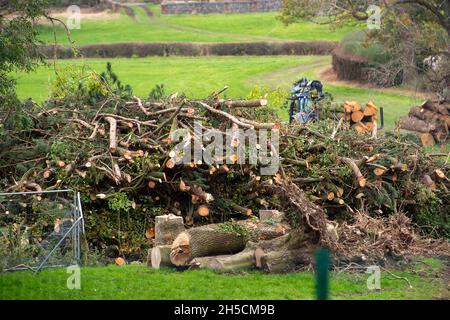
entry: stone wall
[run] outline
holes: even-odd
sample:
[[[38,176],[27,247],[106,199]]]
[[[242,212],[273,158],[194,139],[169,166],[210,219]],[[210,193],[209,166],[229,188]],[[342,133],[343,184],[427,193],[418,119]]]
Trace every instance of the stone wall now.
[[[281,8],[282,0],[230,0],[190,1],[168,0],[164,0],[161,4],[161,10],[162,14],[196,14],[219,13],[237,13],[260,12],[278,11]]]

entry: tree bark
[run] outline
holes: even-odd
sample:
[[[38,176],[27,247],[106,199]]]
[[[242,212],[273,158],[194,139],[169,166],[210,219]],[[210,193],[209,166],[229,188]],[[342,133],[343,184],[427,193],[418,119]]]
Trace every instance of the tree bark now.
[[[185,229],[182,217],[173,215],[172,213],[168,215],[156,216],[155,221],[155,245],[171,245],[177,236],[185,230]]]
[[[117,148],[117,136],[116,138],[117,132],[117,122],[115,118],[107,116],[107,117],[103,118],[109,123],[110,128],[109,133],[109,142],[110,140],[109,146],[109,150],[111,153],[115,153]]]
[[[313,253],[312,250],[298,249],[296,250],[288,250],[272,251],[268,253],[264,254],[260,257],[259,268],[267,272],[272,273],[281,273],[292,272],[297,270],[301,267],[307,266],[312,264]]]
[[[400,118],[400,122],[399,124],[401,129],[402,129],[424,133],[428,133],[436,129],[436,125],[428,123],[425,121],[412,117],[406,116],[408,117],[404,117]]]
[[[147,265],[151,265],[154,269],[158,269],[162,266],[173,266],[173,265],[170,259],[170,255],[171,245],[159,245],[161,246],[156,246],[151,249],[150,256],[150,264],[148,260]]]
[[[243,250],[248,241],[255,241],[275,238],[284,235],[289,227],[281,224],[273,225],[269,225],[265,223],[258,223],[247,220],[237,222],[233,224],[212,224],[193,228],[181,233],[172,243],[171,258],[172,263],[177,266],[184,266],[189,264],[192,259],[199,257],[227,254],[234,254]]]
[[[194,258],[191,263],[191,265],[197,266],[200,268],[205,268],[217,270],[233,270],[250,269],[255,267],[254,254],[254,249],[247,249],[243,251],[233,255],[232,255],[201,257]]]

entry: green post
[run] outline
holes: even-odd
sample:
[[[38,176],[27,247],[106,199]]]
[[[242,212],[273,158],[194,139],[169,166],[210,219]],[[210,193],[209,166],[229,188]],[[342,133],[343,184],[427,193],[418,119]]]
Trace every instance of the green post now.
[[[328,298],[329,274],[328,275],[329,269],[329,250],[324,248],[320,248],[315,252],[316,264],[316,295],[318,300],[327,300]]]

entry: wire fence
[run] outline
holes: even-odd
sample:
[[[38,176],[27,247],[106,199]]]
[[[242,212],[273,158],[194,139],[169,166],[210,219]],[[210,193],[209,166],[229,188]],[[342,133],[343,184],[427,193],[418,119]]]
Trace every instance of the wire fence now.
[[[67,266],[80,263],[81,253],[81,236],[84,232],[84,222],[80,194],[72,190],[50,190],[52,191],[0,193],[0,258],[0,272],[29,269],[37,272],[43,268]]]

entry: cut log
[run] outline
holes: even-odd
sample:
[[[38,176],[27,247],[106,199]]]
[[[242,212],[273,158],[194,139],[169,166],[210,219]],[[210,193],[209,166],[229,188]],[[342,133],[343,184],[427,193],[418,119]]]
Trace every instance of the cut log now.
[[[366,128],[367,128],[368,132],[373,132],[374,124],[374,122],[365,122],[363,123]]]
[[[378,107],[371,101],[369,101],[366,105],[365,109],[364,110],[364,115],[367,116],[373,116],[377,114],[378,112]]]
[[[359,187],[365,187],[366,183],[366,180],[362,174],[360,170],[356,164],[355,161],[349,158],[347,158],[343,157],[342,159],[341,157],[342,162],[346,163],[352,170],[355,177],[356,183],[358,186]]]
[[[200,205],[197,209],[196,213],[201,217],[207,217],[209,214],[209,210],[208,206],[204,205]]]
[[[170,259],[170,255],[171,245],[158,245],[160,246],[156,246],[151,249],[150,258],[150,264],[154,269],[158,269],[162,266],[167,266],[165,267],[173,266],[173,265]],[[148,260],[147,262],[147,266],[149,264]]]
[[[170,169],[174,168],[176,163],[174,159],[172,158],[168,158],[165,164],[166,168]]]
[[[182,217],[171,214],[166,215],[156,216],[155,221],[155,245],[171,245],[177,236],[185,230]]]
[[[313,255],[310,250],[300,249],[295,250],[290,250],[272,251],[268,253],[264,254],[259,257],[259,267],[265,271],[271,273],[283,273],[295,271],[302,267],[307,266],[312,264],[312,259]],[[258,252],[261,254],[261,251]]]
[[[181,233],[174,241],[171,247],[170,258],[173,264],[177,266],[186,266],[193,258],[213,255],[228,254],[236,253],[244,249],[246,240],[242,235],[235,233],[219,229],[217,225],[209,225],[196,228],[193,228]]]
[[[248,217],[252,215],[253,213],[251,209],[240,206],[235,204],[231,204],[231,208],[236,211]]]
[[[115,260],[116,265],[121,266],[126,264],[126,262],[123,258],[119,257],[118,256]]]
[[[407,117],[405,117],[400,118],[400,120],[399,125],[401,129],[423,133],[428,133],[435,130],[436,128],[435,124],[427,123],[427,122],[414,117],[405,116]]]
[[[362,125],[360,124],[362,123],[358,123],[352,126],[352,128],[359,134],[363,134],[367,133],[367,132],[366,128]]]
[[[183,192],[186,192],[196,196],[204,202],[207,203],[214,201],[214,197],[209,193],[203,191],[201,187],[195,185],[193,186],[189,186],[182,180],[180,180],[179,186],[179,190]]]
[[[280,212],[277,210],[259,210],[259,217],[261,222],[273,221],[274,222],[281,222],[284,218],[285,217],[284,213]]]
[[[253,108],[257,107],[266,106],[268,102],[267,99],[263,98],[262,99],[252,100],[228,100],[222,101],[220,102],[230,108]]]
[[[206,257],[200,257],[194,258],[190,264],[197,267],[201,268],[205,268],[217,270],[234,270],[251,269],[255,267],[254,249],[247,249],[243,251],[233,255],[212,256]]]
[[[435,174],[439,179],[443,179],[448,180],[448,179],[445,174],[441,169],[437,169],[435,170]]]
[[[388,170],[384,168],[378,168],[380,167],[376,168],[373,170],[375,175],[377,176],[381,176]]]
[[[411,117],[413,117],[430,122],[438,121],[442,116],[437,113],[434,112],[420,107],[413,107],[415,108],[411,108],[408,115]]]
[[[439,121],[437,122],[436,123],[436,129],[432,132],[433,136],[437,142],[441,143],[445,143],[447,140],[449,136],[449,130],[446,123],[443,121]]]
[[[146,230],[145,234],[147,239],[153,239],[155,236],[155,229],[151,227],[148,227]]]
[[[450,115],[446,105],[433,103],[432,101],[428,100],[424,102],[420,107],[421,108],[432,111],[433,112],[438,113],[442,115]]]
[[[171,257],[172,263],[177,266],[186,266],[194,258],[214,255],[229,254],[233,254],[242,251],[249,240],[272,239],[281,236],[286,233],[286,226],[271,225],[253,222],[249,220],[230,223],[205,225],[187,230],[178,235],[172,244]]]
[[[442,143],[446,141],[448,137],[449,131],[449,124],[450,120],[445,116],[435,112],[419,107],[415,107],[410,110],[409,115],[425,121],[436,128],[432,129],[434,130],[430,130],[437,142]]]
[[[364,116],[363,112],[359,111],[354,111],[351,115],[351,117],[352,121],[356,123],[360,122],[363,118]]]
[[[115,153],[117,148],[117,136],[116,138],[117,132],[117,122],[115,118],[109,116],[104,118],[109,124],[109,129],[110,127],[109,134],[109,150],[111,153]]]
[[[345,101],[344,106],[344,108],[345,112],[349,113],[353,112],[360,111],[360,106],[358,102],[356,101]]]
[[[420,139],[423,146],[433,146],[435,145],[435,141],[433,135],[429,133],[423,133],[421,134],[420,135]]]

